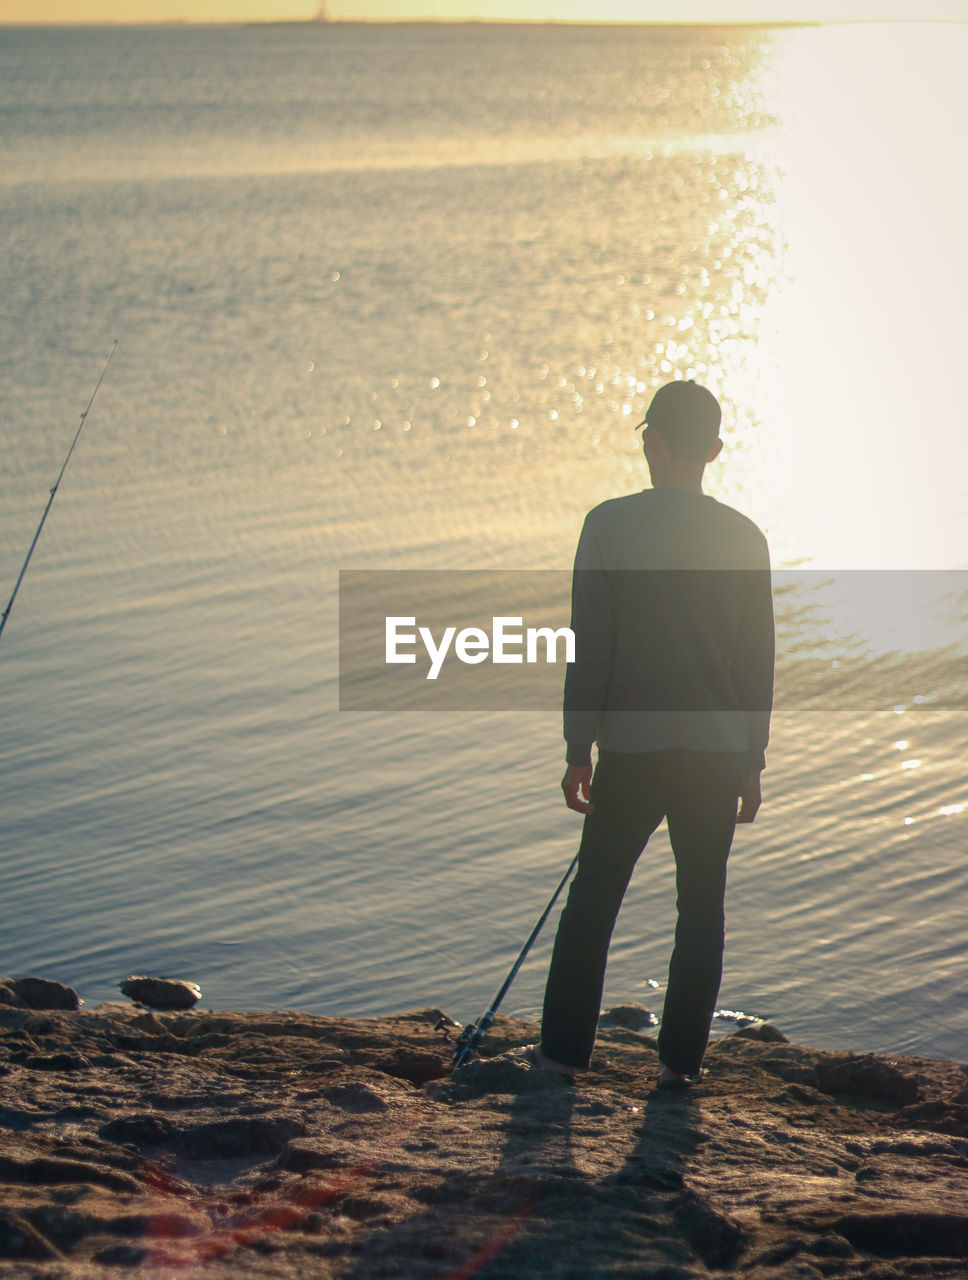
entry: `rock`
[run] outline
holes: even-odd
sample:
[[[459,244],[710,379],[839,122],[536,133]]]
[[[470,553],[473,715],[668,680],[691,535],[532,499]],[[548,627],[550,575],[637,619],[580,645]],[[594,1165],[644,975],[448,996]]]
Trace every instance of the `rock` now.
[[[956,1101],[948,1102],[942,1099],[935,1099],[931,1101],[903,1107],[897,1114],[896,1118],[899,1123],[912,1124],[918,1127],[929,1127],[941,1133],[968,1137],[968,1105],[960,1104]]]
[[[652,1027],[658,1025],[660,1018],[642,1005],[637,1003],[616,1006],[603,1013],[599,1020],[599,1025],[603,1027],[618,1027],[633,1031],[638,1031],[645,1027]]]
[[[494,1093],[514,1094],[573,1088],[562,1074],[551,1071],[536,1069],[503,1054],[489,1059],[477,1059],[456,1071],[452,1077],[453,1088],[457,1097],[468,1098]]]
[[[121,992],[137,1003],[159,1010],[185,1010],[193,1007],[201,997],[202,992],[197,984],[175,979],[169,979],[150,976],[129,976],[119,984]]]
[[[740,1027],[730,1034],[736,1037],[750,1039],[766,1043],[789,1043],[789,1039],[770,1022],[758,1019],[748,1024]]]
[[[843,1216],[836,1225],[839,1234],[856,1247],[879,1257],[943,1257],[968,1258],[968,1213],[961,1215],[926,1211],[877,1211]]]
[[[82,1003],[76,990],[56,981],[35,977],[27,977],[0,979],[0,1003],[4,1003],[36,1010],[77,1010]]]
[[[873,1055],[849,1055],[833,1056],[817,1064],[817,1081],[819,1089],[830,1095],[842,1094],[892,1102],[903,1106],[917,1102],[919,1095],[918,1081],[903,1074],[894,1064]]]
[[[445,1059],[440,1053],[417,1053],[403,1049],[397,1049],[388,1054],[381,1055],[374,1063],[383,1072],[409,1082],[418,1087],[430,1081],[443,1078],[449,1074],[449,1059]]]
[[[161,1116],[151,1113],[143,1114],[140,1113],[120,1116],[105,1123],[99,1130],[99,1136],[108,1142],[139,1147],[151,1147],[165,1145],[172,1134],[173,1126],[168,1120]]]
[[[306,1128],[297,1117],[282,1114],[261,1116],[227,1115],[199,1121],[178,1123],[168,1118],[148,1113],[116,1118],[101,1127],[99,1136],[110,1141],[155,1150],[166,1149],[190,1160],[239,1158],[257,1155],[278,1155],[292,1138],[303,1136]]]
[[[295,1116],[281,1114],[261,1116],[231,1116],[190,1126],[177,1136],[176,1149],[190,1159],[237,1158],[257,1155],[278,1156],[291,1139],[305,1135],[305,1125]]]
[[[330,1086],[321,1091],[321,1096],[335,1107],[349,1112],[362,1113],[385,1112],[390,1105],[385,1095],[364,1081],[359,1082],[341,1082]]]
[[[51,1054],[32,1055],[25,1058],[22,1064],[30,1070],[49,1071],[63,1071],[67,1072],[83,1070],[91,1064],[81,1055],[70,1052],[59,1052]]]

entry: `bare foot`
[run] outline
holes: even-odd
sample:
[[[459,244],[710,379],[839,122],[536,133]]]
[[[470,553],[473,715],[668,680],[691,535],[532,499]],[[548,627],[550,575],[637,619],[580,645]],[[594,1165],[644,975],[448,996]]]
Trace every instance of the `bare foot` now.
[[[658,1078],[658,1088],[663,1089],[682,1089],[687,1088],[700,1080],[702,1076],[702,1071],[689,1075],[674,1070],[668,1067],[660,1061],[660,1068]]]
[[[543,1052],[540,1045],[534,1045],[532,1051],[534,1064],[541,1069],[563,1075],[573,1081],[575,1077],[575,1072],[573,1068],[548,1057]]]

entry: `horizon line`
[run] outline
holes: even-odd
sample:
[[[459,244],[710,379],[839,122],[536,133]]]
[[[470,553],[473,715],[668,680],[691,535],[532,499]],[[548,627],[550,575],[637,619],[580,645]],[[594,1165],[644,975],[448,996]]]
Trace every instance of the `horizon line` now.
[[[152,20],[123,19],[59,20],[11,19],[0,20],[0,29],[21,27],[70,29],[83,28],[142,28],[199,27],[240,28],[293,26],[323,28],[331,26],[378,25],[458,25],[588,27],[726,27],[773,28],[863,25],[868,26],[901,25],[968,25],[968,20],[953,18],[855,18],[752,19],[577,19],[456,16],[452,17],[429,16],[425,17],[346,17],[193,19],[184,17]]]

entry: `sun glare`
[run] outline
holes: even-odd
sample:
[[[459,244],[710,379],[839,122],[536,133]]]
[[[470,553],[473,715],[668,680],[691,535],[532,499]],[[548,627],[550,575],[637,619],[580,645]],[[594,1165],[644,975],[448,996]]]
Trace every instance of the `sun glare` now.
[[[891,27],[801,32],[790,42],[780,41],[768,94],[779,105],[780,131],[768,140],[778,162],[777,214],[786,244],[787,285],[775,290],[763,321],[761,355],[773,368],[791,439],[801,442],[792,500],[803,508],[802,517],[829,530],[828,563],[842,564],[846,546],[859,565],[945,567],[961,563],[967,540],[958,498],[968,464],[968,445],[960,428],[962,394],[958,377],[968,263],[958,248],[968,180],[950,161],[943,120],[960,118],[960,68],[968,51],[968,30]],[[918,443],[927,426],[944,448],[926,453]],[[824,92],[816,92],[821,68]],[[817,522],[818,506],[828,514]]]

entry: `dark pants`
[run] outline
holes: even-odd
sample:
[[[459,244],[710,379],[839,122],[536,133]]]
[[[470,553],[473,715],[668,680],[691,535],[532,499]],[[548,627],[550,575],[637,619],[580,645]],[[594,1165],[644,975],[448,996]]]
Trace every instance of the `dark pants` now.
[[[672,1070],[692,1075],[701,1067],[722,975],[726,865],[735,825],[738,792],[746,761],[743,754],[678,750],[631,754],[600,751],[590,793],[596,811],[585,818],[577,869],[559,925],[545,993],[541,1046],[546,1056],[574,1068],[589,1065],[600,1010],[608,948],[614,924],[636,861],[651,835],[665,816],[676,861],[678,918],[659,1039],[659,1057]]]

